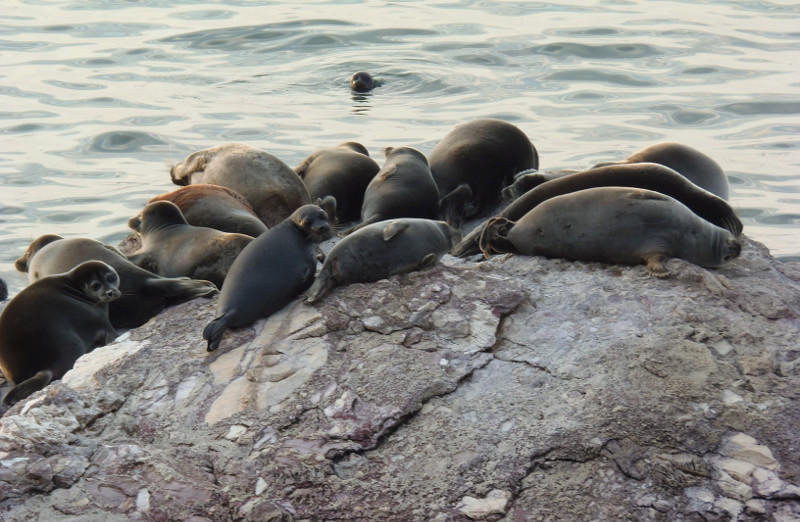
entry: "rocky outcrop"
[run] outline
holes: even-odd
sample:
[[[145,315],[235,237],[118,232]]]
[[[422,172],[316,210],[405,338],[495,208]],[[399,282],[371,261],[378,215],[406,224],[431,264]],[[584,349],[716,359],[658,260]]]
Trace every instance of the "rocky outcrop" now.
[[[463,261],[448,257],[431,270],[336,289],[313,308],[297,302],[249,328],[228,332],[218,352],[208,355],[200,333],[214,314],[215,300],[197,300],[170,309],[111,344],[83,357],[67,376],[9,410],[0,420],[0,513],[2,520],[599,520],[796,520],[800,515],[800,433],[800,264],[775,262],[761,244],[746,240],[742,256],[724,269],[706,270],[678,260],[669,262],[674,277],[662,280],[648,276],[644,266],[627,267],[513,256]]]

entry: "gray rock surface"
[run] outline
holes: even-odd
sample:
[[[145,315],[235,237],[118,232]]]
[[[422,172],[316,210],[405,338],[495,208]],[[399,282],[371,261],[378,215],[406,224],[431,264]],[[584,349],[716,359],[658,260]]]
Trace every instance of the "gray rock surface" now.
[[[775,262],[764,246],[746,239],[742,257],[721,270],[706,270],[678,260],[670,261],[673,278],[650,278],[644,268],[507,256],[479,263],[450,258],[430,270],[336,289],[313,308],[296,302],[270,318],[227,334],[218,352],[208,355],[200,332],[214,314],[215,301],[200,299],[168,310],[113,343],[83,357],[65,378],[10,409],[0,420],[0,519],[5,520],[260,520],[461,520],[799,520],[800,512],[800,264]]]

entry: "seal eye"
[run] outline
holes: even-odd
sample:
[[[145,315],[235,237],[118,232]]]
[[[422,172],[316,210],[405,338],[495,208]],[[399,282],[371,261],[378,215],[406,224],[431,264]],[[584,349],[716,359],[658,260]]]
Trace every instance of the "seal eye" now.
[[[93,280],[90,285],[90,289],[93,291],[98,291],[101,287],[102,286],[100,282],[96,280]]]

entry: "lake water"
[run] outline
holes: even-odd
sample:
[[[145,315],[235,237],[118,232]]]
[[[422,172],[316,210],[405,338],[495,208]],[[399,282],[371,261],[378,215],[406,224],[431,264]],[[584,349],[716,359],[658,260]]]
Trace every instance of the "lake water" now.
[[[294,168],[313,150],[349,140],[361,141],[381,163],[384,146],[412,145],[427,154],[456,123],[481,117],[502,118],[521,127],[538,147],[541,169],[584,168],[601,161],[615,160],[658,141],[678,141],[702,150],[722,164],[732,183],[731,202],[743,220],[746,234],[766,244],[780,259],[800,261],[800,5],[795,1],[551,1],[545,2],[444,0],[379,2],[370,0],[257,2],[208,2],[160,0],[3,0],[0,35],[0,274],[16,293],[27,281],[12,265],[33,238],[45,233],[90,237],[114,244],[128,234],[127,221],[154,195],[172,190],[168,168],[193,151],[227,142],[243,142],[272,152]],[[371,71],[383,84],[369,95],[352,95],[347,80],[357,70]]]

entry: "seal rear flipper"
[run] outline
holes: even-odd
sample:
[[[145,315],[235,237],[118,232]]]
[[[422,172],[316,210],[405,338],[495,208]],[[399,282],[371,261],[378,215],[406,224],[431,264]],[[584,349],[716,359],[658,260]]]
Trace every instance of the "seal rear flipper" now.
[[[215,351],[219,347],[223,334],[227,330],[229,322],[235,311],[233,310],[228,310],[222,315],[211,321],[205,328],[203,332],[203,338],[208,341],[207,350],[209,352]]]
[[[487,221],[480,224],[470,232],[457,244],[451,249],[450,254],[456,257],[463,258],[480,252],[479,243],[480,237],[488,221]]]
[[[512,253],[516,252],[516,247],[507,237],[509,231],[514,226],[514,222],[502,217],[496,217],[488,220],[480,235],[479,243],[479,248],[487,259],[494,253]]]
[[[27,397],[33,393],[43,388],[53,380],[53,373],[49,370],[41,370],[32,377],[16,385],[10,389],[3,399],[3,404],[10,406],[19,401]]]
[[[150,279],[143,285],[151,292],[156,295],[169,299],[172,304],[176,304],[200,297],[211,298],[219,292],[216,286],[210,281],[182,277],[180,278],[168,278]]]
[[[644,255],[647,266],[648,273],[653,277],[664,278],[669,277],[670,273],[665,264],[670,258],[669,256],[662,252],[652,252]]]

